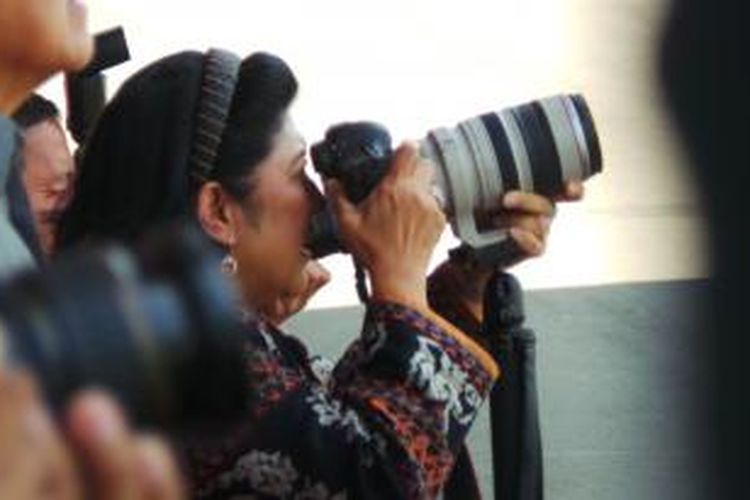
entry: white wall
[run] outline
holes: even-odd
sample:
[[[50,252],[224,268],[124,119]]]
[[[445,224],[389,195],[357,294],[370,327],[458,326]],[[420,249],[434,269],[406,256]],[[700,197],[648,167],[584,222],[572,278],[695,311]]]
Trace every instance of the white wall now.
[[[663,0],[381,0],[373,3],[354,0],[279,0],[264,2],[217,0],[197,2],[171,0],[90,1],[91,26],[94,31],[121,24],[126,28],[133,61],[110,72],[111,88],[143,64],[176,50],[222,46],[244,54],[261,49],[279,54],[293,66],[301,82],[301,92],[292,113],[311,143],[321,137],[327,125],[346,119],[375,119],[387,124],[396,138],[417,137],[432,126],[449,125],[477,113],[558,92],[583,92],[591,104],[603,143],[606,173],[589,182],[586,202],[561,208],[545,257],[518,267],[518,273],[528,287],[549,287],[704,276],[707,272],[702,251],[702,222],[696,193],[683,175],[682,160],[673,143],[672,133],[660,103],[653,62]],[[313,301],[313,307],[355,303],[347,259],[333,257],[325,261],[337,278]],[[454,242],[447,233],[434,260],[438,262]],[[59,80],[46,85],[44,92],[59,99]]]

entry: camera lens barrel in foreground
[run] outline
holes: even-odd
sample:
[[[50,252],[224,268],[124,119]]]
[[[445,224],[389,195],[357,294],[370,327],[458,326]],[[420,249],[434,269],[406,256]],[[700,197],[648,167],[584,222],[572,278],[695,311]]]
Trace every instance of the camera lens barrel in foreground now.
[[[31,370],[40,382],[47,399],[54,408],[61,408],[72,393],[86,386],[99,386],[111,391],[139,422],[163,426],[176,431],[222,423],[242,416],[249,386],[244,368],[241,335],[235,292],[219,271],[218,259],[195,231],[182,231],[150,243],[136,255],[119,247],[111,247],[65,256],[43,273],[29,272],[14,279],[0,290],[0,340],[4,345],[4,363],[17,363]]]

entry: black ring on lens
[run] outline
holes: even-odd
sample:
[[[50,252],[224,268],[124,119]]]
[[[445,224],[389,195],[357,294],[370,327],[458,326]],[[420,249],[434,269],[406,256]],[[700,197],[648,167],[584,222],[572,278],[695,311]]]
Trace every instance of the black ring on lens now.
[[[542,106],[537,100],[529,104],[521,105],[511,109],[515,117],[526,145],[534,186],[534,191],[545,196],[552,196],[562,191],[563,183],[562,166],[550,125]]]
[[[590,109],[582,95],[576,94],[570,96],[573,104],[580,118],[580,122],[583,129],[590,157],[591,175],[601,172],[603,161],[601,148],[598,135]]]
[[[479,117],[483,124],[491,140],[494,150],[503,184],[503,191],[506,192],[520,189],[520,184],[516,162],[510,144],[508,137],[499,117],[496,113],[487,113]]]

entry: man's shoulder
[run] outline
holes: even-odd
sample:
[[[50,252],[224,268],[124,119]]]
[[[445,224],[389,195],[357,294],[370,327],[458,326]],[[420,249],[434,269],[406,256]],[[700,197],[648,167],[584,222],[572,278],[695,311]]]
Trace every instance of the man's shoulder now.
[[[19,145],[17,128],[11,120],[0,114],[0,281],[6,279],[16,272],[33,266],[34,261],[30,252],[11,222],[10,217],[7,192],[7,182],[16,158],[16,152]]]

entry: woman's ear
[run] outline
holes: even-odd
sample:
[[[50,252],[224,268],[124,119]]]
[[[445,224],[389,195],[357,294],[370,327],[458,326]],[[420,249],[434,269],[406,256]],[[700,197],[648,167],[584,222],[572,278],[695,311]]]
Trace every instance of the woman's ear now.
[[[241,209],[236,202],[223,188],[217,181],[209,181],[202,185],[197,196],[196,207],[197,218],[202,228],[211,238],[224,247],[231,247],[236,243],[241,227]]]

